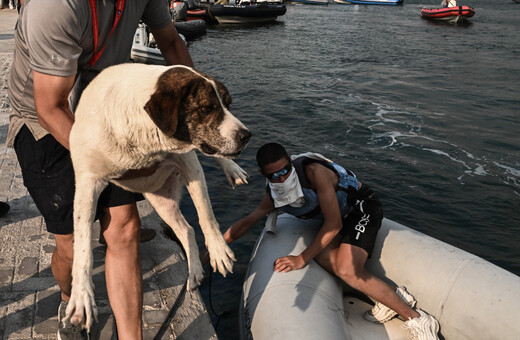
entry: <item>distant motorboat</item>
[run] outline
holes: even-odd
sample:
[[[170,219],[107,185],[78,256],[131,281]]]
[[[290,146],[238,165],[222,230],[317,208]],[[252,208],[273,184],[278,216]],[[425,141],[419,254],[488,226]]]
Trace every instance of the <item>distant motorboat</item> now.
[[[316,5],[327,5],[329,1],[327,0],[290,0],[286,2],[295,3],[309,4]]]
[[[211,15],[210,15],[208,11],[208,7],[206,7],[202,8],[188,9],[187,12],[186,20],[188,21],[197,20],[203,20],[207,22],[209,24],[214,24],[218,23],[217,19]]]
[[[348,0],[344,2],[346,2],[352,4],[375,5],[401,5],[403,2],[403,0]]]
[[[152,36],[144,23],[140,23],[134,35],[134,38],[130,55],[130,59],[134,62],[147,64],[166,65],[164,58],[160,50],[157,46]],[[177,30],[184,43],[187,44],[187,40],[184,34],[186,34],[191,38],[197,37],[206,33],[206,23],[202,20],[196,20],[198,21],[182,22],[176,22],[174,23]]]
[[[432,8],[422,8],[421,13],[422,17],[433,20],[444,21],[452,23],[456,23],[465,20],[474,16],[475,11],[472,7],[466,6],[452,6],[454,7]]]
[[[238,5],[211,5],[207,10],[209,15],[215,18],[219,23],[224,24],[257,23],[273,21],[279,16],[286,14],[286,6],[282,4],[269,4],[266,2],[258,3],[246,2],[242,2]]]

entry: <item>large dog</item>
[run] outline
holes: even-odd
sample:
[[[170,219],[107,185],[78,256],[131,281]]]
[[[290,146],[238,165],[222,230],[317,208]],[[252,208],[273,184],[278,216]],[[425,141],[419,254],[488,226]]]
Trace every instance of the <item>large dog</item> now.
[[[193,229],[186,221],[179,210],[179,200],[183,183],[186,187],[195,205],[213,268],[224,275],[232,269],[234,254],[224,241],[211,207],[203,171],[194,150],[199,150],[204,154],[216,157],[232,185],[245,183],[247,174],[239,166],[229,159],[240,154],[252,135],[241,122],[229,112],[231,98],[226,88],[218,81],[189,67],[181,66],[156,66],[137,64],[125,64],[108,68],[100,73],[83,92],[75,114],[75,121],[70,136],[70,151],[75,171],[76,189],[74,205],[74,253],[72,290],[67,312],[74,324],[82,323],[89,329],[97,314],[92,281],[92,264],[91,231],[95,216],[96,203],[103,189],[111,182],[127,190],[143,193],[162,219],[170,226],[181,242],[186,252],[189,272],[188,287],[193,290],[202,282],[203,271]],[[150,176],[121,180],[121,176],[131,169],[140,169],[157,166],[155,172]]]

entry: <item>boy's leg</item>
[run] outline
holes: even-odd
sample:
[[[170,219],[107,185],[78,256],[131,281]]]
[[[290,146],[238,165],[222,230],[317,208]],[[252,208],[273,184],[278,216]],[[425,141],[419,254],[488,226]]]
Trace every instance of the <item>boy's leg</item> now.
[[[403,300],[396,294],[395,287],[390,286],[380,279],[365,269],[365,265],[368,254],[365,250],[359,247],[344,243],[342,243],[337,252],[337,258],[336,275],[353,288],[360,291],[375,300],[380,302],[395,311],[405,319],[419,317],[419,314],[414,310]]]

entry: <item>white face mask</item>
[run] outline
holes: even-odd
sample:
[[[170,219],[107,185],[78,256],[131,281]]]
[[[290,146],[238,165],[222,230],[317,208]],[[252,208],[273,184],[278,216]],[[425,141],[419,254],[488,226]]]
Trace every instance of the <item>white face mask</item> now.
[[[287,179],[281,183],[273,183],[267,180],[267,182],[271,190],[271,195],[274,201],[275,208],[287,205],[294,207],[301,207],[305,203],[304,199],[304,195],[295,169],[292,166],[291,172]]]

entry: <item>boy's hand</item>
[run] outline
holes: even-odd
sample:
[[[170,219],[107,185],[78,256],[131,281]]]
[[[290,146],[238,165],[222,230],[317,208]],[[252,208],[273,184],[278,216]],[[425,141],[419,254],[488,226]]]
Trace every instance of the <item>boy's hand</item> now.
[[[278,272],[288,272],[293,270],[297,270],[303,268],[306,264],[301,255],[295,256],[290,255],[285,257],[279,258],[275,261],[274,266],[274,270]]]

